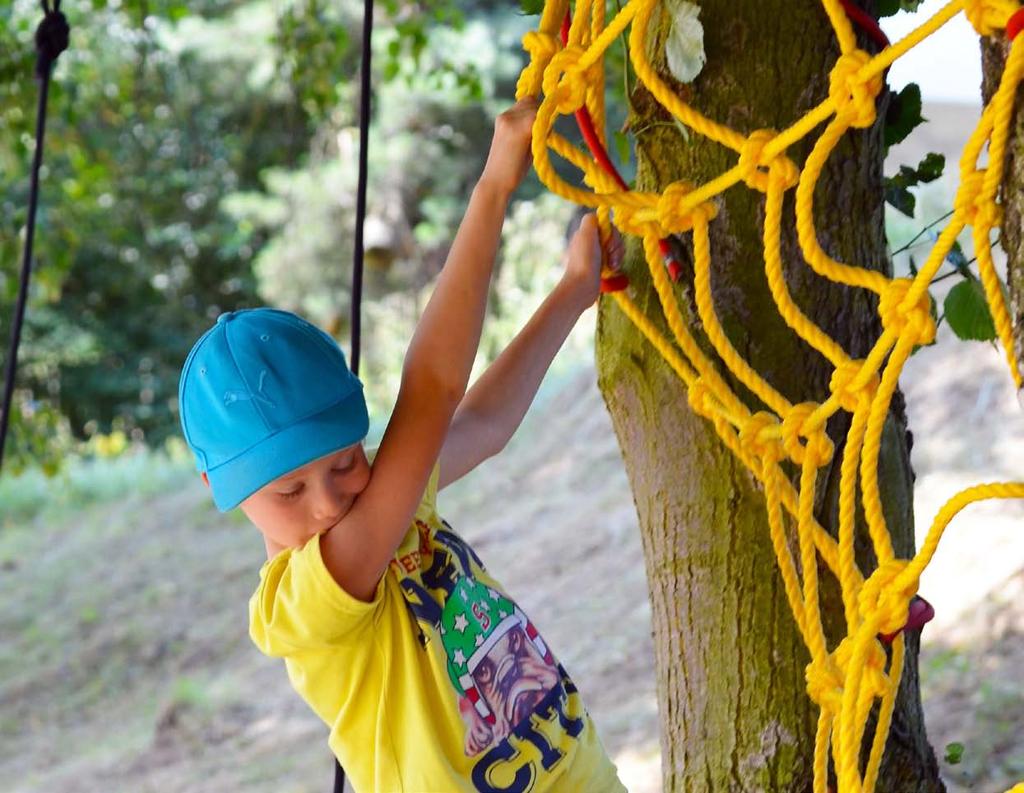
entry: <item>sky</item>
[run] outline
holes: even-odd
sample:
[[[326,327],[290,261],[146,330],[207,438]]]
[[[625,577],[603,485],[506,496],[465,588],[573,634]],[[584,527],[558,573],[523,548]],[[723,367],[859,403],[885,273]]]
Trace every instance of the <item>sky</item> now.
[[[961,13],[926,40],[897,61],[890,69],[888,79],[890,85],[895,91],[912,80],[921,86],[923,100],[928,101],[961,102],[979,105],[981,76],[980,55],[977,35],[965,16]],[[888,37],[894,42],[900,39],[947,4],[939,0],[925,0],[914,14],[904,12],[880,21]]]

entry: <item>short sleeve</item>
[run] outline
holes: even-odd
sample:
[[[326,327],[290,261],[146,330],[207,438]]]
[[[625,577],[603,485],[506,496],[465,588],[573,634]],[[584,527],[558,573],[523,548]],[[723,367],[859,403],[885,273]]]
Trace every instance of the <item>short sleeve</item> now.
[[[367,603],[354,598],[336,583],[323,562],[318,534],[301,547],[283,551],[265,564],[260,572],[260,585],[249,601],[250,636],[258,648],[266,655],[284,657],[296,651],[336,646],[351,640],[372,624],[375,615],[381,608],[385,589],[383,576],[378,585],[373,600]]]

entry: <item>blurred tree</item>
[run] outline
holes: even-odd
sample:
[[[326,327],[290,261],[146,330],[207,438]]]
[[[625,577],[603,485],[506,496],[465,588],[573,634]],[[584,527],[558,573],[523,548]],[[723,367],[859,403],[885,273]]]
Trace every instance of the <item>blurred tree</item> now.
[[[416,55],[405,52],[401,31],[383,24],[375,38],[375,61],[392,79],[380,78],[373,101],[366,233],[367,265],[364,299],[367,314],[377,318],[364,324],[365,378],[372,409],[389,409],[406,342],[422,305],[423,291],[441,269],[454,231],[489,148],[493,115],[509,100],[495,100],[496,95],[510,96],[524,57],[515,44],[527,25],[523,19],[506,24],[510,12],[494,13],[503,23],[487,17],[429,29]],[[302,313],[346,342],[349,332],[350,263],[353,243],[358,129],[349,111],[354,101],[336,109],[318,130],[312,155],[303,167],[267,169],[263,174],[264,190],[237,192],[224,198],[223,207],[232,216],[270,235],[253,263],[261,297],[267,302]],[[534,178],[518,194],[525,200],[541,191]],[[468,83],[459,75],[468,72],[475,77]]]
[[[305,313],[343,341],[347,340],[354,205],[358,47],[362,9],[360,2],[237,0],[94,0],[65,8],[72,26],[72,46],[57,64],[51,97],[30,306],[21,354],[11,461],[57,461],[76,438],[117,429],[156,445],[176,430],[177,373],[191,343],[219,312],[267,302]],[[471,3],[385,1],[375,23],[374,118],[372,122],[367,307],[378,318],[366,331],[368,375],[377,407],[386,409],[391,382],[427,286],[437,274],[489,144],[493,116],[508,103],[523,56],[518,40],[530,22],[513,8]],[[0,8],[0,287],[0,331],[6,340],[22,243],[37,86],[32,79],[34,30],[41,16],[36,0],[20,0]],[[486,339],[485,355],[500,350],[503,336],[496,332]],[[518,195],[528,200],[542,191],[534,179]],[[496,327],[506,329],[522,306],[517,303]]]
[[[230,57],[206,62],[188,51],[174,52],[168,19],[155,16],[158,10],[177,20],[188,12],[184,4],[99,3],[72,19],[72,48],[58,63],[51,102],[31,304],[24,336],[19,383],[22,404],[50,400],[68,417],[74,434],[116,425],[158,443],[173,430],[177,373],[190,344],[217,313],[256,301],[250,260],[261,238],[219,211],[218,196],[240,186],[257,184],[261,167],[297,160],[305,152],[311,124],[287,90],[273,90],[272,74],[250,73],[251,58]],[[6,187],[0,217],[0,277],[3,281],[1,318],[6,339],[27,200],[27,177],[36,88],[31,78],[31,34],[38,16],[36,3],[20,3],[6,11],[0,85],[6,94],[0,118],[0,166]],[[198,11],[227,12],[229,3],[192,4]],[[219,52],[238,56],[226,35],[219,43]]]

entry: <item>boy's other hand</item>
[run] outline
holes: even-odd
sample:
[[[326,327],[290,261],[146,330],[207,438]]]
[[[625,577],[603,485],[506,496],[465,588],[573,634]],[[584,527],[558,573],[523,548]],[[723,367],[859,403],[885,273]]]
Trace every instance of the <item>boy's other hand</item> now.
[[[538,106],[537,99],[530,97],[521,100],[497,117],[491,146],[480,182],[493,185],[507,197],[518,187],[531,163],[531,149],[532,129]]]
[[[565,271],[562,281],[563,286],[572,293],[582,311],[594,303],[600,294],[602,267],[605,263],[613,270],[619,270],[624,254],[624,243],[618,231],[612,226],[612,235],[606,246],[607,261],[604,259],[598,224],[595,213],[590,212],[583,217],[577,230],[570,241],[565,258]]]

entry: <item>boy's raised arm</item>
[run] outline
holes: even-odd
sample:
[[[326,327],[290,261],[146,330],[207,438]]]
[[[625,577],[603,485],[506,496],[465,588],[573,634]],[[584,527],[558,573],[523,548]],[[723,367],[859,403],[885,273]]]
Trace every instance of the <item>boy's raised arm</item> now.
[[[599,295],[602,261],[601,243],[595,215],[591,213],[584,216],[566,252],[564,275],[522,329],[468,391],[455,414],[441,453],[440,489],[462,477],[486,459],[500,452],[518,429],[553,359],[582,313],[596,301]],[[612,268],[618,267],[623,255],[622,238],[615,232],[608,247],[608,260]]]
[[[345,517],[320,538],[324,562],[336,581],[353,596],[368,601],[413,518],[445,439],[453,415],[464,395],[480,338],[492,270],[508,201],[529,166],[530,136],[537,103],[526,99],[498,117],[487,163],[475,188],[438,283],[419,322],[407,352],[397,402],[373,465],[370,482]]]

